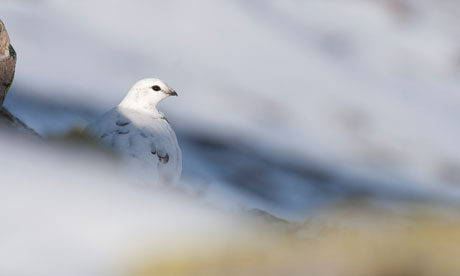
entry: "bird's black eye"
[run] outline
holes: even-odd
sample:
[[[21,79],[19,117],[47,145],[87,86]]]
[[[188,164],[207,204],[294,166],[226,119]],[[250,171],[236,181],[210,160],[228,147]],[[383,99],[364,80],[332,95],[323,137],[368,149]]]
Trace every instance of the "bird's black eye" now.
[[[160,91],[161,90],[160,86],[156,85],[155,85],[151,87],[154,91]]]

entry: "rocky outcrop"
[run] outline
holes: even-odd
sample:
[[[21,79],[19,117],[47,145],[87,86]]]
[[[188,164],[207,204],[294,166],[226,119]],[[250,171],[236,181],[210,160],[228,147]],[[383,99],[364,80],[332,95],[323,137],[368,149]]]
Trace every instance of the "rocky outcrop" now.
[[[38,135],[35,131],[30,128],[20,120],[9,112],[6,108],[2,107],[0,107],[0,128],[8,127],[9,128],[13,128],[24,134],[38,136]]]
[[[0,107],[1,107],[8,91],[13,81],[15,71],[16,59],[16,53],[14,49],[10,43],[9,37],[5,27],[2,21],[0,19]]]
[[[2,21],[0,19],[0,127],[18,130],[22,133],[37,136],[37,133],[28,127],[22,122],[8,111],[4,106],[3,108],[3,103],[10,87],[12,86],[15,71],[16,59],[16,53],[14,49],[10,43],[10,39],[5,27]]]

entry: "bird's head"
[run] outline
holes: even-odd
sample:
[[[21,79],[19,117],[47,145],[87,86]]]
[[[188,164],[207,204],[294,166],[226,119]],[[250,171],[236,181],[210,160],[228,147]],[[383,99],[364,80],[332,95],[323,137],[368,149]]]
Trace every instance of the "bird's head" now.
[[[120,105],[123,105],[125,107],[137,109],[156,110],[156,105],[160,102],[166,98],[170,96],[178,96],[175,90],[169,87],[166,83],[159,79],[151,78],[146,78],[148,79],[143,79],[134,84],[134,86],[130,90],[125,98]]]

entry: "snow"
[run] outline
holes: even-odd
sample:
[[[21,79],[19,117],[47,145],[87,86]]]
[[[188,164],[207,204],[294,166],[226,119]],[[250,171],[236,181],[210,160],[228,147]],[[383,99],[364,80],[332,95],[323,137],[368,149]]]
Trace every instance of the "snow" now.
[[[354,0],[350,1],[237,1],[217,2],[209,0],[194,2],[174,0],[165,2],[140,0],[128,2],[98,1],[23,1],[8,1],[3,4],[0,16],[6,23],[18,56],[16,80],[5,105],[42,134],[55,134],[91,120],[120,101],[132,83],[143,77],[160,77],[172,85],[180,95],[177,101],[165,102],[161,107],[179,136],[184,154],[184,179],[196,180],[200,187],[208,185],[207,191],[239,188],[263,198],[265,180],[274,191],[286,191],[286,199],[278,199],[276,193],[268,195],[285,204],[291,203],[293,194],[301,198],[300,209],[307,209],[324,194],[310,191],[323,190],[324,182],[305,177],[302,170],[314,171],[308,175],[332,176],[332,190],[353,190],[349,182],[359,182],[365,189],[378,190],[387,188],[417,190],[429,193],[458,193],[460,158],[459,104],[458,25],[460,6],[452,1],[406,1],[400,5],[393,1]],[[240,164],[244,164],[266,178],[252,177],[253,186],[249,188]],[[222,142],[222,150],[210,149],[206,139]],[[57,117],[43,102],[58,108]],[[217,157],[212,151],[223,153]],[[33,108],[24,108],[28,102]]]
[[[0,184],[0,218],[2,226],[0,230],[0,275],[127,275],[126,272],[147,250],[156,249],[151,258],[157,258],[171,249],[179,246],[184,249],[204,243],[210,243],[218,237],[224,240],[231,240],[245,231],[252,231],[249,223],[230,214],[214,210],[200,203],[194,198],[182,192],[159,188],[153,189],[143,186],[135,185],[131,180],[133,176],[120,169],[121,163],[111,155],[76,144],[64,144],[57,146],[49,143],[28,140],[2,132],[0,136],[0,152],[8,154],[0,159],[0,166],[2,170],[2,180]]]

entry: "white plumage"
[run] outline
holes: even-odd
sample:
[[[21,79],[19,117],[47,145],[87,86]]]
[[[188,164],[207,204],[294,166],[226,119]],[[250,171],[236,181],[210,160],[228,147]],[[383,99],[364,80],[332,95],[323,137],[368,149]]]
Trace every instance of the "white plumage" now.
[[[96,121],[88,126],[87,129],[96,139],[124,155],[131,158],[137,165],[148,171],[149,182],[156,183],[174,183],[178,181],[180,177],[182,168],[182,160],[181,151],[175,133],[164,115],[156,109],[156,105],[164,99],[170,96],[177,96],[177,93],[164,82],[158,79],[149,78],[138,81],[130,90],[127,95],[118,106],[110,110]]]

